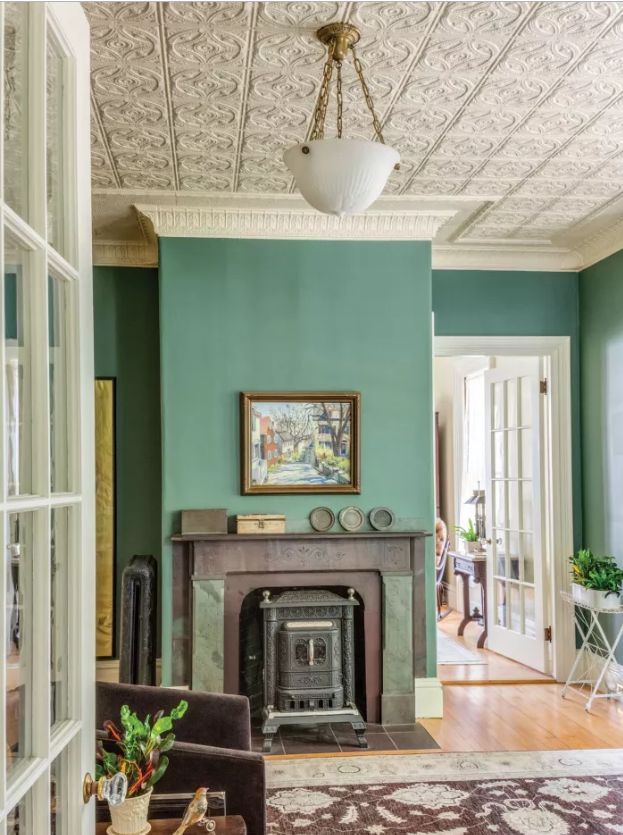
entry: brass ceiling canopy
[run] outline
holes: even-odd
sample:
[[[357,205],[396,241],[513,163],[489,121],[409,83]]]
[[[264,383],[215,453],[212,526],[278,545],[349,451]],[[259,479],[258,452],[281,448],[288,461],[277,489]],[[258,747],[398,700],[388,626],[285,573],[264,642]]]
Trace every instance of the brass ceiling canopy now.
[[[351,24],[342,22],[335,22],[326,25],[317,30],[316,34],[319,40],[325,45],[329,47],[333,44],[332,54],[334,59],[341,62],[347,55],[350,48],[359,42],[360,38],[360,33],[358,29]]]

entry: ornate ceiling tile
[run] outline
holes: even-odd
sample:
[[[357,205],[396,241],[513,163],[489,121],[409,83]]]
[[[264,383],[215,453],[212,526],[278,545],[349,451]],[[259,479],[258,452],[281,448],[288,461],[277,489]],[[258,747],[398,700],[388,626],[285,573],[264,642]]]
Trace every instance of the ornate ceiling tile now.
[[[390,176],[386,194],[493,199],[458,228],[450,246],[461,247],[461,240],[500,241],[506,235],[515,252],[518,240],[550,240],[554,232],[562,241],[567,228],[576,250],[578,235],[590,232],[593,243],[585,249],[593,255],[601,242],[610,247],[613,234],[598,235],[600,222],[613,228],[623,208],[617,199],[623,176],[623,6],[616,2],[403,2],[268,2],[84,3],[91,24],[93,125],[92,172],[94,195],[118,191],[121,205],[128,190],[147,190],[153,194],[274,195],[275,202],[293,191],[293,181],[283,162],[283,150],[308,136],[326,52],[314,36],[319,24],[346,18],[363,30],[358,51],[387,140],[401,151],[401,169]],[[372,138],[371,123],[351,64],[344,63],[345,130],[350,137]],[[327,112],[330,131],[336,118],[334,97]],[[132,253],[155,251],[140,238]],[[125,223],[134,219],[126,201]]]

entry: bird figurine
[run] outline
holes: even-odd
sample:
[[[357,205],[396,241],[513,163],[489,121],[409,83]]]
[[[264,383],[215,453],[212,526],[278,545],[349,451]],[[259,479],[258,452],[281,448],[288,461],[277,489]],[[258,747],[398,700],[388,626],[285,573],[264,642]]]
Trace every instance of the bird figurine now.
[[[207,811],[208,806],[207,795],[208,789],[204,787],[196,790],[193,797],[186,810],[180,825],[172,835],[183,835],[189,827],[202,821]]]

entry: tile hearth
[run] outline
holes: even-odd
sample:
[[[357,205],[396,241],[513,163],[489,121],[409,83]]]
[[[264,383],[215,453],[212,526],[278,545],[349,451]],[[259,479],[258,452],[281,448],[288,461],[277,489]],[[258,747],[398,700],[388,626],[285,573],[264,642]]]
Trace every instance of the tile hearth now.
[[[337,753],[361,752],[355,732],[347,725],[318,724],[313,726],[298,726],[282,727],[273,740],[271,755]],[[384,725],[368,723],[366,729],[369,750],[378,751],[413,750],[430,750],[440,748],[432,737],[419,723],[400,725]],[[252,732],[252,749],[257,752],[262,752],[263,740],[260,723],[253,725]]]

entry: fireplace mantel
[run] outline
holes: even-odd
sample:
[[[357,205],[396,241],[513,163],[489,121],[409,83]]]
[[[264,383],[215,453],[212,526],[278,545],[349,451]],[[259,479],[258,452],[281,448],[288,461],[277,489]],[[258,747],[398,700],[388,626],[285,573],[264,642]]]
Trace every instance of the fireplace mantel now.
[[[247,593],[263,587],[340,586],[356,588],[365,602],[366,677],[369,691],[376,689],[376,697],[369,699],[369,720],[387,723],[409,723],[415,720],[414,680],[426,676],[425,538],[430,534],[422,531],[367,532],[347,533],[288,533],[276,535],[198,535],[173,537],[173,684],[217,692],[238,692],[239,672],[239,619],[241,603]]]

